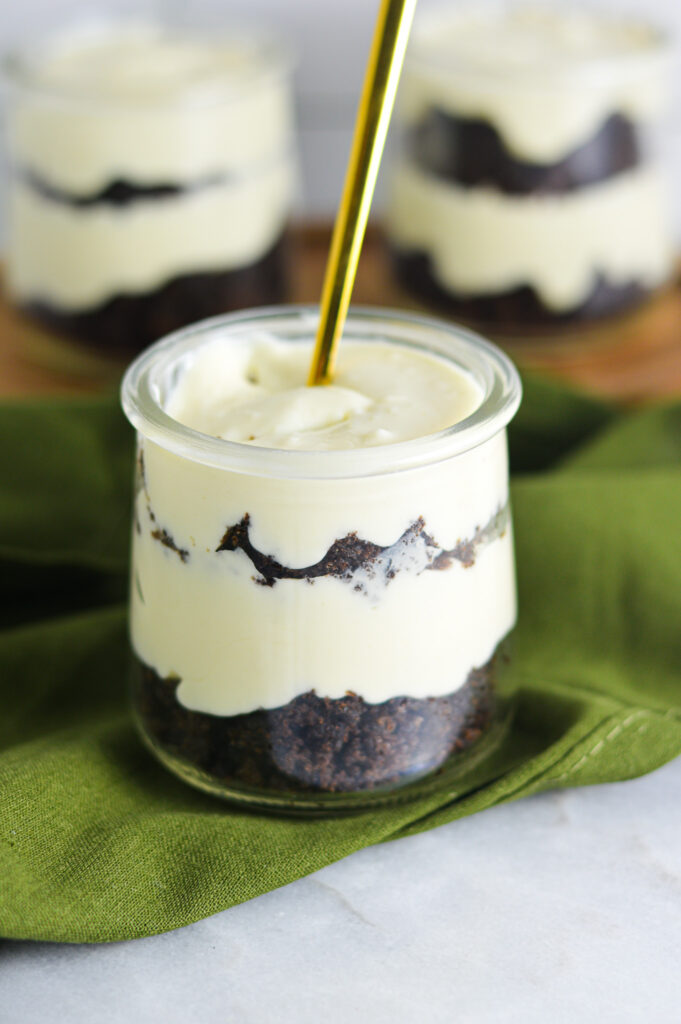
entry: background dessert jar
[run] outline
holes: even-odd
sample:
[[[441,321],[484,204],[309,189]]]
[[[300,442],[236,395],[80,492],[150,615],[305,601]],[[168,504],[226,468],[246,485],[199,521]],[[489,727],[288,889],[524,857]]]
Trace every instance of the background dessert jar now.
[[[273,42],[243,34],[203,34],[149,23],[126,22],[69,32],[27,52],[14,54],[5,61],[9,83],[8,128],[12,169],[9,183],[7,268],[9,291],[16,303],[58,331],[101,345],[137,349],[192,321],[230,309],[281,301],[285,298],[284,235],[295,191],[295,172],[291,78],[288,58]]]
[[[318,314],[309,307],[280,307],[217,318],[179,332],[148,349],[129,369],[123,383],[123,406],[138,435],[131,583],[131,636],[135,667],[135,712],[143,737],[163,763],[192,784],[234,800],[301,810],[339,809],[391,799],[409,792],[409,784],[433,773],[455,770],[494,743],[511,701],[503,647],[517,617],[505,430],[520,401],[520,382],[513,366],[499,350],[473,334],[431,319],[387,311],[353,310],[347,322],[333,386],[305,388]]]
[[[670,211],[662,158],[665,102],[668,91],[669,54],[666,39],[647,23],[575,9],[483,4],[440,8],[423,21],[412,42],[402,86],[401,107],[405,130],[403,151],[394,169],[387,228],[396,273],[402,283],[426,302],[497,329],[578,322],[631,307],[669,278],[673,255]]]

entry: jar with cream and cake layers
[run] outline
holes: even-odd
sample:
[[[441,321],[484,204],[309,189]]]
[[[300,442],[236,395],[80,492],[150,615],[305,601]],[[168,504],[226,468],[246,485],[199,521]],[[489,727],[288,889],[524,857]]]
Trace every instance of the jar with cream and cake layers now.
[[[281,301],[286,297],[284,239],[296,184],[289,58],[267,40],[244,34],[209,35],[147,23],[127,22],[69,32],[36,49],[8,57],[5,67],[9,85],[8,129],[12,170],[9,184],[7,269],[9,293],[18,305],[58,332],[103,346],[135,350],[196,319],[243,307]]]
[[[473,334],[431,319],[383,310],[353,310],[348,318],[332,386],[305,387],[319,311],[304,307],[275,307],[209,320],[158,342],[132,364],[123,382],[122,405],[138,436],[131,581],[131,634],[136,718],[143,737],[161,761],[186,781],[220,796],[259,806],[313,812],[342,810],[408,796],[416,781],[457,771],[496,746],[512,706],[505,645],[517,617],[505,430],[521,399],[517,371],[501,352]]]
[[[405,130],[403,151],[394,172],[386,227],[398,280],[428,304],[498,329],[580,322],[631,307],[669,278],[673,255],[668,197],[661,153],[669,54],[666,40],[648,24],[574,9],[484,5],[440,8],[422,22],[407,62],[400,100]]]

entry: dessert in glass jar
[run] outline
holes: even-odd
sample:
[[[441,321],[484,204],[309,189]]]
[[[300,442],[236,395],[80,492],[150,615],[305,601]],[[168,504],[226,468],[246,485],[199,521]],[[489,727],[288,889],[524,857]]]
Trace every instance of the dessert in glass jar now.
[[[393,174],[386,229],[397,276],[404,285],[425,302],[469,320],[508,329],[580,322],[632,307],[670,277],[673,255],[668,195],[661,151],[661,117],[664,112],[669,58],[666,38],[646,23],[582,10],[486,4],[440,8],[423,21],[413,41],[402,84],[401,109],[405,130],[403,150]]]
[[[125,22],[71,31],[29,51],[13,54],[5,63],[9,83],[8,130],[12,169],[8,187],[7,285],[14,301],[49,327],[100,346],[137,349],[192,321],[232,309],[280,301],[286,297],[284,238],[295,189],[295,173],[290,62],[277,45],[245,34],[206,34],[149,23]]]
[[[516,603],[505,428],[520,402],[520,383],[514,367],[498,349],[473,334],[436,320],[386,310],[352,309],[346,324],[332,386],[305,387],[318,318],[313,307],[274,307],[209,320],[160,341],[137,359],[123,380],[122,403],[138,437],[131,580],[131,631],[136,719],[145,741],[165,765],[192,784],[222,796],[256,806],[302,811],[345,810],[409,796],[414,781],[458,770],[500,736],[512,699],[504,646],[516,620]]]

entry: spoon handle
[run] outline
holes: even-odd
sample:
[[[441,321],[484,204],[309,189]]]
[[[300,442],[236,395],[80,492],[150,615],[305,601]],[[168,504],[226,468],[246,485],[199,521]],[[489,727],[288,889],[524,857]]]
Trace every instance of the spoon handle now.
[[[380,7],[356,119],[353,141],[341,199],[334,227],[322,292],[320,318],[312,362],[307,383],[311,386],[329,384],[333,377],[336,355],[351,297],[372,199],[417,0],[381,0]]]

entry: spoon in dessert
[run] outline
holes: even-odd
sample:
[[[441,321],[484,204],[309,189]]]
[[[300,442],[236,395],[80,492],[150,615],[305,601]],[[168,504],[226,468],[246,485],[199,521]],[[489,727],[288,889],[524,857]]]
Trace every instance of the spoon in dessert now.
[[[382,0],[379,11],[357,114],[352,145],[341,199],[335,223],[326,267],[321,300],[320,317],[313,356],[307,384],[311,386],[330,384],[333,378],[336,355],[351,297],[372,199],[417,0]]]

